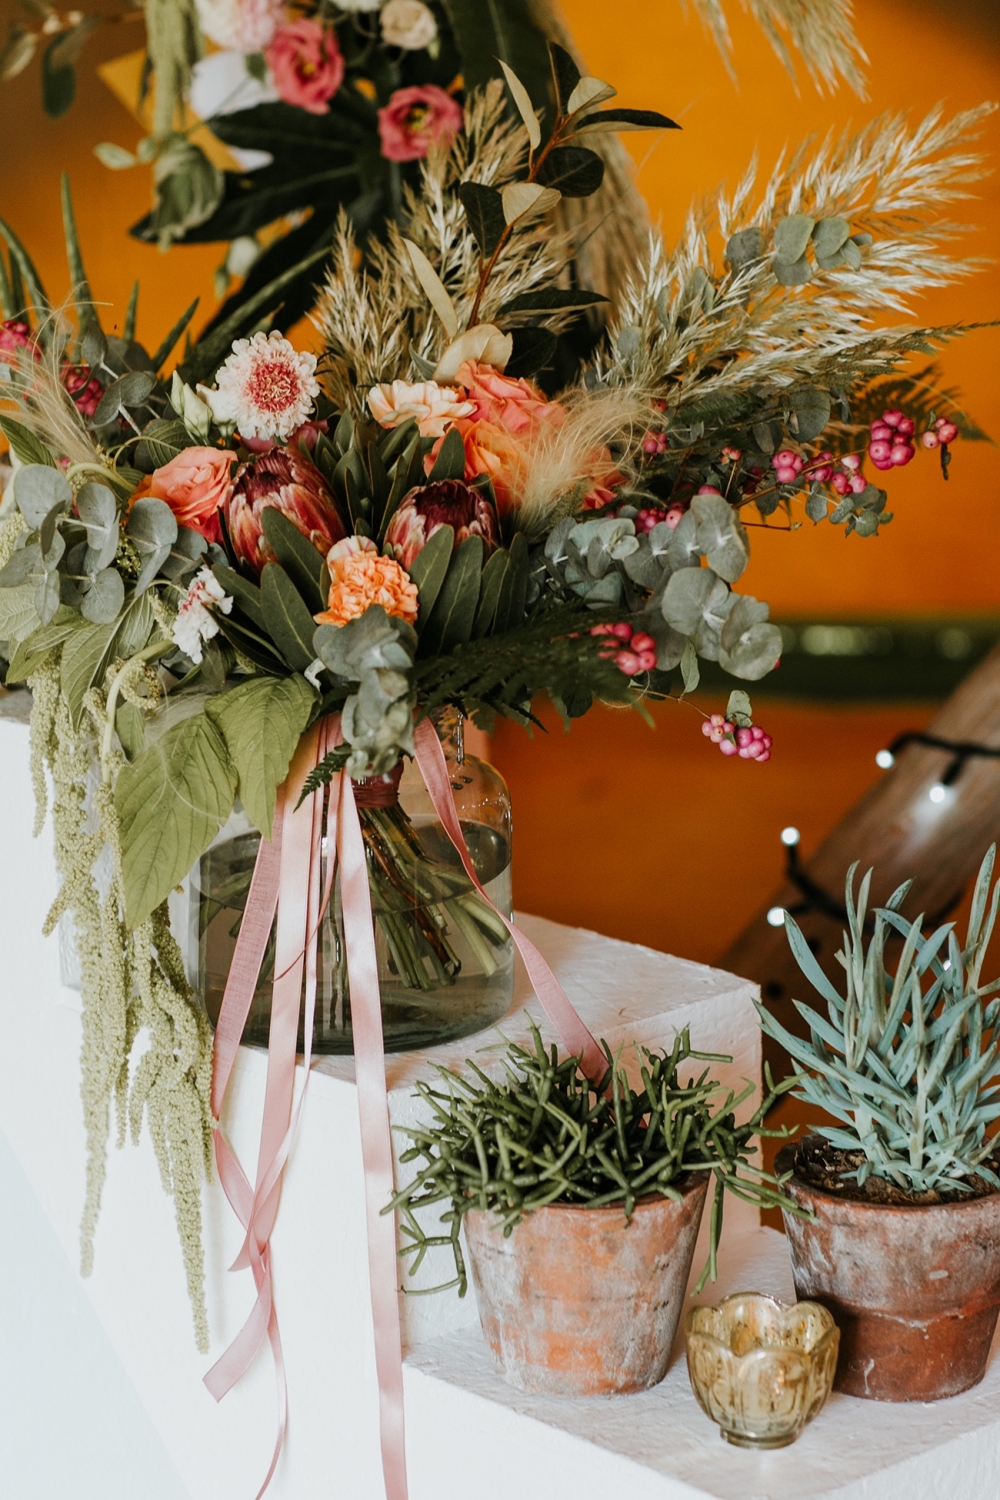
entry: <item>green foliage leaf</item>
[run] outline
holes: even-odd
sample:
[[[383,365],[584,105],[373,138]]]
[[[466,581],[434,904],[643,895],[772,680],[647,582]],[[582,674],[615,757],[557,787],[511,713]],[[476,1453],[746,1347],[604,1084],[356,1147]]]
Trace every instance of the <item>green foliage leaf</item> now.
[[[557,43],[549,41],[549,53],[552,73],[558,107],[563,114],[569,113],[569,101],[581,77],[579,70],[570,54]]]
[[[428,483],[435,483],[446,480],[463,480],[465,472],[465,452],[463,438],[457,427],[452,427],[446,434],[429,476]]]
[[[774,236],[776,260],[780,265],[789,266],[797,262],[804,256],[817,222],[812,218],[803,214],[786,215],[776,224]]]
[[[76,500],[77,513],[87,532],[87,551],[84,562],[85,571],[90,575],[109,567],[116,555],[119,543],[118,510],[114,494],[106,485],[91,481],[83,485],[77,493]]]
[[[189,325],[197,309],[200,299],[196,297],[170,330],[152,357],[152,368],[158,371],[167,359],[177,342],[182,336]]]
[[[455,533],[451,526],[441,526],[431,537],[414,560],[409,569],[410,578],[418,586],[419,600],[418,633],[422,632],[429,619],[448,570],[454,548]]]
[[[184,877],[211,842],[232,810],[238,777],[229,757],[224,739],[207,713],[192,715],[169,730],[119,773],[114,794],[121,828],[123,882],[128,925],[133,928],[150,916]]]
[[[13,264],[22,278],[30,300],[28,307],[39,313],[47,313],[50,309],[50,304],[38,273],[24,246],[11,228],[4,220],[0,218],[0,232],[8,246]],[[21,308],[17,311],[24,311],[28,308]]]
[[[60,118],[71,108],[76,92],[76,73],[72,63],[58,63],[58,51],[62,38],[58,36],[44,52],[42,60],[42,101],[45,112],[52,118]]]
[[[834,217],[821,219],[815,226],[812,232],[812,238],[817,259],[832,257],[838,253],[850,236],[850,224],[843,219]]]
[[[529,573],[529,550],[527,541],[523,533],[519,532],[514,535],[507,557],[507,564],[500,587],[494,625],[494,634],[499,635],[517,628],[524,620]]]
[[[695,691],[699,685],[700,677],[700,672],[696,650],[693,641],[689,639],[685,643],[680,663],[684,694]]]
[[[0,416],[0,429],[6,437],[11,449],[22,465],[40,465],[55,469],[56,462],[48,447],[27,428],[9,416]]]
[[[125,590],[122,578],[114,568],[106,567],[95,576],[81,603],[81,613],[86,620],[96,624],[107,624],[117,621],[124,605]]]
[[[260,588],[247,580],[228,566],[218,564],[213,567],[214,575],[226,593],[232,597],[238,607],[257,628],[264,630],[264,619]]]
[[[801,441],[807,442],[819,437],[830,421],[832,409],[831,399],[827,392],[811,387],[799,387],[792,392],[791,401],[795,419],[794,424],[797,435]]]
[[[576,127],[576,134],[603,132],[612,131],[616,132],[641,131],[659,129],[682,129],[676,122],[657,111],[622,108],[614,108],[583,117]]]
[[[169,555],[178,535],[177,522],[168,504],[154,497],[145,497],[133,503],[125,528],[127,536],[137,549],[142,559],[142,567],[134,587],[136,595],[141,595],[150,585]]]
[[[255,678],[209,700],[205,709],[225,740],[229,758],[238,776],[238,795],[252,822],[268,840],[271,836],[277,789],[286,778],[291,760],[316,704],[316,692],[297,674],[283,678]]]
[[[725,250],[725,257],[734,273],[738,273],[754,262],[763,258],[765,251],[765,243],[762,231],[758,228],[754,227],[735,232],[728,241]]]
[[[478,605],[483,564],[483,539],[478,536],[469,536],[454,552],[445,578],[427,622],[421,633],[421,648],[424,654],[449,652],[457,645],[470,639]]]
[[[501,58],[500,66],[517,109],[527,132],[532,152],[537,150],[541,141],[541,132],[539,122],[530,95],[514,71]]]
[[[289,576],[279,564],[269,563],[264,568],[261,579],[261,607],[266,628],[280,655],[294,672],[303,672],[315,658],[312,643],[315,627],[313,616]]]
[[[490,634],[494,623],[502,583],[508,565],[509,553],[503,548],[496,550],[488,559],[482,573],[479,602],[474,620],[472,633],[475,638]]]
[[[523,293],[513,298],[502,307],[497,315],[501,318],[518,314],[581,309],[607,302],[608,298],[598,293],[584,290],[544,287]]]
[[[512,352],[506,367],[506,374],[513,377],[530,377],[551,363],[557,348],[557,338],[548,328],[533,326],[512,329]]]
[[[725,718],[740,727],[750,727],[753,721],[752,706],[751,701],[747,693],[742,690],[734,690],[730,693],[725,714]]]
[[[113,420],[120,410],[142,406],[156,385],[155,375],[143,370],[131,370],[114,380],[105,390],[92,419],[95,426],[100,426]]]
[[[718,576],[731,583],[740,577],[749,560],[749,543],[737,511],[721,496],[699,495],[692,500],[691,509],[696,521],[696,537],[698,548],[706,558],[709,566]]]
[[[464,182],[459,186],[458,194],[462,203],[471,229],[483,257],[488,259],[496,249],[506,226],[502,197],[498,189],[476,182]]]
[[[586,197],[596,192],[603,182],[605,167],[604,160],[594,152],[582,147],[562,146],[552,150],[542,163],[537,174],[537,181],[570,197]]]
[[[82,715],[84,695],[101,678],[110,657],[116,631],[115,623],[89,625],[79,628],[66,640],[61,659],[61,684],[73,722],[78,724]]]
[[[42,464],[28,464],[17,470],[13,480],[14,499],[31,529],[38,529],[53,509],[58,507],[64,512],[69,510],[73,500],[73,492],[62,471]]]
[[[790,287],[804,285],[811,281],[812,269],[807,257],[804,255],[795,261],[788,263],[775,259],[773,266],[774,275],[779,284]]]
[[[280,510],[273,506],[266,506],[260,516],[263,532],[277,559],[312,613],[317,613],[327,608],[327,591],[322,583],[326,572],[324,556]]]
[[[0,639],[9,642],[17,642],[36,629],[40,622],[35,603],[35,589],[33,584],[25,584],[11,588],[0,588]]]

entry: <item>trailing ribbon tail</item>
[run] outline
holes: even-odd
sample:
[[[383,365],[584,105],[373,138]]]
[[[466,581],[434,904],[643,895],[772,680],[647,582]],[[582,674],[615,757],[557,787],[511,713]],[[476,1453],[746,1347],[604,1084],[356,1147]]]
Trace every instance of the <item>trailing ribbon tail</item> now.
[[[581,1058],[581,1071],[595,1084],[607,1073],[607,1059],[599,1045],[576,1011],[549,965],[535,945],[490,901],[474,869],[456,810],[446,758],[433,723],[425,717],[414,729],[416,760],[438,818],[459,856],[468,877],[483,898],[504,924],[518,948],[535,993],[568,1052]]]

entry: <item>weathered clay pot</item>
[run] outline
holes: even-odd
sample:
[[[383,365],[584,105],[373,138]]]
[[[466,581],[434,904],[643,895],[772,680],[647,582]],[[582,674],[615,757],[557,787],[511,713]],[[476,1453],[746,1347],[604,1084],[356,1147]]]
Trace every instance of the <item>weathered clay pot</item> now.
[[[840,1353],[834,1389],[850,1395],[885,1401],[929,1401],[955,1395],[982,1380],[1000,1308],[1000,1193],[942,1204],[908,1207],[850,1201],[790,1178],[784,1189],[799,1204],[816,1212],[812,1222],[784,1213],[797,1297],[825,1304],[841,1329]],[[794,1168],[796,1146],[790,1143],[779,1152],[774,1169],[780,1174]]]
[[[553,1204],[526,1214],[507,1239],[490,1211],[472,1211],[464,1219],[470,1262],[482,1327],[498,1370],[512,1385],[531,1393],[574,1397],[639,1391],[657,1384],[665,1375],[685,1293],[707,1189],[707,1175],[698,1173],[682,1185],[683,1198],[679,1203],[658,1196],[638,1203],[628,1224],[621,1206],[596,1209]]]

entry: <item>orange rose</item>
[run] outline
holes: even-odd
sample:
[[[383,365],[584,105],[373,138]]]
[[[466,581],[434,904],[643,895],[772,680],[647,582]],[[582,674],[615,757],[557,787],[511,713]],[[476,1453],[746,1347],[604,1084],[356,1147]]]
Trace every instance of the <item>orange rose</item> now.
[[[459,368],[457,380],[476,407],[469,420],[489,422],[514,435],[523,432],[545,420],[561,420],[563,409],[558,402],[549,402],[538,388],[526,379],[505,376],[490,365],[467,360]]]
[[[499,512],[501,518],[510,506],[513,476],[518,467],[519,456],[517,443],[506,429],[491,422],[460,419],[453,424],[462,436],[465,449],[464,481],[468,484],[481,475],[487,475],[492,482]],[[444,438],[438,440],[425,459],[426,473],[430,474]]]
[[[234,452],[205,447],[190,447],[183,450],[167,464],[155,470],[150,479],[149,494],[168,503],[179,524],[198,532],[211,542],[219,542],[221,535],[218,512],[233,490],[229,467],[237,460]]]

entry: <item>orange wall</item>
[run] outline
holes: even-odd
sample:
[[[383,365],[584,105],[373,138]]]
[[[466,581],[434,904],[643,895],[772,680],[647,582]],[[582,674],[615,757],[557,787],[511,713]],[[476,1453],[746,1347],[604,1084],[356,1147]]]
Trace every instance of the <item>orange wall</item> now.
[[[776,739],[770,765],[726,761],[703,740],[691,708],[665,705],[654,733],[634,715],[596,711],[564,737],[558,724],[531,742],[516,726],[499,726],[493,756],[511,782],[517,816],[515,898],[522,907],[705,959],[722,950],[759,904],[781,869],[780,827],[795,822],[807,853],[872,780],[874,750],[897,730],[924,721],[925,706],[831,710],[769,705],[761,717]],[[639,183],[669,237],[677,233],[689,200],[737,178],[755,148],[767,167],[785,143],[893,108],[909,108],[916,118],[942,97],[949,109],[966,108],[1000,92],[1000,21],[995,6],[973,0],[859,0],[859,29],[873,63],[869,102],[846,93],[820,99],[804,79],[798,97],[762,38],[730,0],[740,86],[727,79],[711,42],[672,0],[563,0],[568,19],[592,68],[618,85],[622,103],[661,108],[683,122],[684,134],[668,133],[649,150],[646,137],[624,137],[641,161]],[[895,523],[878,541],[847,540],[826,526],[789,536],[754,531],[755,556],[743,586],[772,602],[777,615],[996,611],[1000,597],[997,449],[959,444],[948,488],[926,456],[890,476]],[[140,132],[86,65],[82,68],[78,104],[65,120],[51,123],[40,112],[36,69],[0,89],[0,138],[5,144],[0,211],[27,240],[54,295],[66,289],[58,204],[58,170],[70,170],[94,293],[123,311],[133,278],[141,277],[140,332],[154,345],[196,290],[209,306],[219,247],[178,250],[166,256],[126,238],[127,226],[144,211],[147,188],[143,172],[109,174],[91,154],[94,143],[110,138],[131,148]],[[1000,330],[978,333],[946,351],[943,364],[983,426],[1000,436],[1000,395],[993,373],[1000,351]],[[933,297],[916,314],[930,322],[1000,317],[996,270]],[[995,254],[1000,237],[1000,190],[994,177],[965,213],[980,226],[967,243],[972,253]],[[137,29],[125,26],[101,35],[86,55],[90,64],[138,45]],[[1000,122],[993,120],[985,138],[991,152],[1000,144]],[[12,0],[1,0],[4,29]]]

